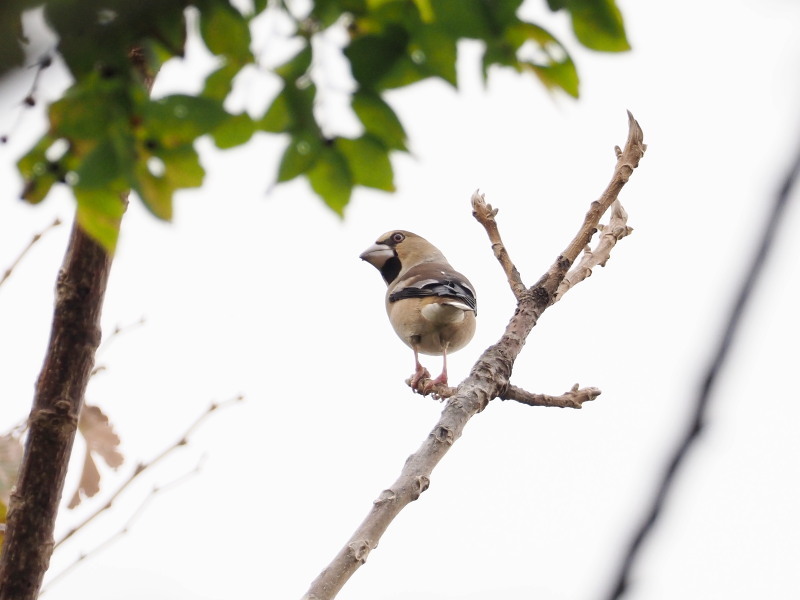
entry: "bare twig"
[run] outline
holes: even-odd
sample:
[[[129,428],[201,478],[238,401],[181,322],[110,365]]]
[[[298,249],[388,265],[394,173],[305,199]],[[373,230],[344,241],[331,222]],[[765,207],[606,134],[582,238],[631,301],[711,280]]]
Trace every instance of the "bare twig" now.
[[[17,257],[5,271],[0,279],[0,286],[2,286],[11,275],[20,262],[36,243],[49,231],[63,223],[57,218],[41,231],[35,234],[24,249],[20,253]]]
[[[564,294],[578,283],[589,277],[592,273],[592,269],[596,266],[605,266],[611,252],[617,241],[628,235],[633,231],[631,227],[627,226],[627,213],[617,199],[611,206],[611,217],[608,225],[599,225],[602,234],[598,240],[594,250],[586,247],[580,261],[571,269],[560,284],[555,296],[555,301],[559,301]]]
[[[98,349],[97,354],[98,358],[105,350],[106,352],[111,343],[123,335],[134,329],[144,325],[146,321],[144,315],[137,320],[126,325],[116,325],[114,329],[107,337],[103,339]],[[102,372],[107,370],[107,366],[103,364],[99,364],[94,367],[91,374],[92,377]]]
[[[596,387],[580,388],[576,383],[569,392],[559,396],[552,396],[544,394],[533,394],[510,384],[507,389],[499,395],[500,400],[513,400],[531,406],[540,406],[581,409],[583,403],[596,399],[602,392]]]
[[[759,243],[744,277],[717,345],[713,352],[700,384],[694,404],[694,413],[686,429],[679,438],[642,520],[636,527],[614,579],[609,594],[604,597],[615,600],[623,596],[629,587],[633,566],[640,553],[644,542],[650,536],[670,493],[679,469],[684,463],[689,451],[697,440],[705,425],[709,404],[718,378],[724,366],[750,299],[755,290],[777,234],[779,225],[789,203],[792,191],[800,176],[800,153],[799,151],[781,187],[776,195]]]
[[[531,406],[537,406],[581,409],[583,402],[594,400],[601,394],[601,390],[595,387],[579,388],[576,383],[569,392],[559,396],[532,393],[516,386],[510,385],[497,396],[502,400],[513,400]],[[453,396],[458,389],[439,384],[430,392],[434,399],[443,400]]]
[[[126,534],[157,495],[175,488],[200,472],[203,460],[201,458],[195,468],[166,484],[159,486],[154,486],[130,516],[124,525],[115,533],[89,551],[81,553],[77,559],[47,582],[40,592],[40,596],[44,595],[51,587],[77,567],[84,561],[95,556],[120,539]]]
[[[611,205],[643,154],[642,131],[629,112],[629,135],[624,151],[618,151],[618,159],[612,180],[600,201],[594,202],[578,234],[565,251],[536,284],[521,295],[516,310],[500,340],[483,353],[467,378],[458,385],[455,393],[447,402],[439,420],[418,450],[407,459],[398,479],[378,496],[365,519],[331,562],[312,583],[304,600],[328,600],[334,598],[353,573],[363,564],[390,524],[403,508],[416,499],[428,488],[432,471],[459,437],[469,419],[482,410],[508,386],[513,364],[540,315],[552,302],[557,289],[579,252],[589,242],[603,213]]]
[[[98,350],[98,352],[105,350],[111,345],[111,343],[124,334],[145,324],[146,320],[144,316],[142,316],[136,321],[122,325],[118,324],[107,337],[104,338]]]
[[[494,255],[500,263],[506,275],[513,294],[519,302],[525,292],[526,288],[517,269],[511,260],[506,248],[501,239],[495,218],[500,209],[495,209],[489,204],[485,202],[485,196],[477,191],[473,193],[471,200],[473,211],[473,215],[485,229],[489,237]]]
[[[646,146],[643,142],[643,136],[642,131],[632,114],[628,110],[629,126],[629,132],[625,147],[622,151],[619,147],[615,147],[617,158],[617,164],[611,181],[598,201],[593,202],[585,217],[584,223],[581,229],[561,255],[573,264],[579,254],[588,244],[595,232],[601,217],[617,199],[620,191],[627,182],[646,150]]]
[[[213,403],[186,429],[181,437],[148,462],[139,463],[130,475],[112,494],[106,502],[81,522],[69,530],[59,540],[55,542],[54,549],[58,547],[104,512],[112,507],[114,502],[141,474],[155,466],[177,449],[187,444],[190,436],[210,415],[218,409],[227,407],[242,400],[244,396],[240,395],[220,403]]]

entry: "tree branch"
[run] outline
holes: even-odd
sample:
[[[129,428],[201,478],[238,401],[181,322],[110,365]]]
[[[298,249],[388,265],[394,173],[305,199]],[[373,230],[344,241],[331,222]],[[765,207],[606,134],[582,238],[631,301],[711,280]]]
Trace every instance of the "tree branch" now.
[[[590,276],[595,266],[604,266],[609,258],[611,251],[618,241],[631,233],[633,229],[627,226],[627,213],[617,199],[611,206],[611,217],[608,225],[599,225],[602,234],[598,240],[594,250],[586,247],[579,263],[573,267],[558,287],[555,296],[556,303],[570,289]]]
[[[513,365],[528,335],[545,309],[553,303],[556,291],[579,252],[590,240],[602,215],[613,202],[643,155],[642,131],[629,112],[629,133],[624,152],[617,149],[618,159],[611,182],[599,201],[594,201],[579,232],[538,283],[520,295],[517,308],[500,340],[483,353],[466,379],[457,386],[456,392],[447,402],[439,420],[418,450],[407,459],[398,479],[378,496],[365,519],[333,560],[312,583],[304,600],[328,600],[334,598],[349,578],[364,562],[392,521],[406,505],[415,500],[428,488],[431,472],[461,434],[468,420],[486,407],[491,400],[507,390]],[[475,212],[493,222],[496,212],[487,205],[485,210],[479,204],[484,201],[480,196]],[[493,247],[499,242],[499,234],[488,231]]]
[[[513,400],[531,406],[540,406],[581,409],[583,403],[596,399],[602,392],[596,387],[580,388],[576,383],[570,391],[559,396],[552,396],[544,394],[535,394],[515,386],[511,385],[498,396],[502,400]]]
[[[35,234],[24,249],[20,253],[17,257],[5,271],[0,279],[0,286],[2,286],[11,275],[15,269],[25,256],[31,249],[47,232],[61,224],[60,218],[57,218],[41,231]]]
[[[774,200],[758,246],[744,277],[717,345],[711,355],[710,361],[702,378],[694,404],[694,412],[685,431],[680,435],[643,518],[635,529],[613,581],[611,589],[606,598],[614,600],[622,597],[628,589],[633,566],[640,553],[645,541],[651,534],[665,504],[679,470],[683,465],[690,450],[698,439],[705,425],[709,406],[718,377],[724,366],[750,299],[754,292],[777,235],[779,225],[790,202],[792,190],[800,177],[800,150],[796,156]]]
[[[507,250],[500,236],[498,227],[495,218],[500,209],[495,209],[489,204],[485,202],[485,196],[476,190],[471,197],[471,202],[473,210],[473,215],[484,228],[489,237],[494,255],[500,263],[506,275],[513,294],[518,301],[522,298],[526,291],[526,288],[517,269],[511,260]]]
[[[0,557],[0,600],[35,600],[53,548],[53,529],[85,391],[94,364],[94,354],[100,340],[99,320],[112,258],[75,223],[64,262],[58,277],[54,315],[49,345],[36,387],[25,451],[15,492],[11,496],[3,553]]]
[[[155,457],[147,462],[140,462],[126,480],[111,495],[106,502],[81,522],[73,527],[60,539],[53,545],[57,548],[86,526],[101,514],[112,507],[117,498],[130,486],[132,482],[145,472],[151,469],[179,448],[186,445],[191,434],[213,413],[217,410],[239,402],[245,398],[241,395],[235,397],[220,403],[213,403],[200,415],[196,419],[174,443],[164,449]]]
[[[48,581],[40,592],[40,597],[50,590],[52,586],[63,578],[84,561],[94,556],[104,550],[130,531],[131,527],[157,495],[175,488],[191,477],[195,476],[200,472],[202,461],[192,469],[167,484],[159,486],[154,486],[128,519],[121,529],[90,550],[79,555],[77,559]]]
[[[77,212],[62,267],[57,278],[53,323],[43,365],[36,384],[24,455],[15,491],[12,495],[7,516],[7,528],[0,563],[0,600],[36,600],[54,546],[53,533],[84,394],[94,365],[95,354],[101,339],[100,316],[113,257],[79,226]],[[132,52],[131,59],[141,73],[144,87],[149,92],[154,82],[142,52]],[[127,203],[127,193],[119,201]]]

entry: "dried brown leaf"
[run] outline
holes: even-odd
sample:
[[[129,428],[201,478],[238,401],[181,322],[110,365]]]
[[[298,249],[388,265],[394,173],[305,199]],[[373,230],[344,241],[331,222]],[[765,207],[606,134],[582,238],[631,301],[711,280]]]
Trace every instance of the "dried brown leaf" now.
[[[79,429],[85,439],[89,451],[96,454],[102,458],[108,466],[116,469],[123,463],[124,457],[118,450],[120,439],[114,431],[106,415],[97,406],[85,405],[81,413],[79,423]]]
[[[7,506],[9,502],[11,492],[16,482],[23,454],[23,446],[18,436],[12,433],[9,433],[4,435],[0,436],[0,502]]]
[[[110,424],[108,418],[99,407],[91,405],[84,405],[79,420],[78,428],[85,440],[86,444],[85,458],[79,484],[68,505],[70,509],[77,507],[81,502],[83,498],[90,498],[99,492],[101,475],[92,454],[97,455],[110,467],[115,469],[123,463],[124,458],[118,449],[120,440]]]
[[[87,447],[80,482],[67,507],[72,509],[78,506],[84,497],[89,499],[99,492],[100,474],[90,452]]]

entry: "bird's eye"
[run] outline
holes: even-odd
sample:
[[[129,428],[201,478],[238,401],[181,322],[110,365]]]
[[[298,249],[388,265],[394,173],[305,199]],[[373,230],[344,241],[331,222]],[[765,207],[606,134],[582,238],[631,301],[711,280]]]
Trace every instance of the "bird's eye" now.
[[[398,232],[393,234],[392,239],[394,243],[398,243],[402,242],[405,238],[405,236],[401,233]]]

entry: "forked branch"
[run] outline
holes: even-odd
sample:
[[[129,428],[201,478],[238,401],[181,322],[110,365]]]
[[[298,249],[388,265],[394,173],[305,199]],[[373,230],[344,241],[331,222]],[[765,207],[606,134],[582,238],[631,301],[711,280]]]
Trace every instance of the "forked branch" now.
[[[418,450],[407,459],[397,480],[379,495],[363,522],[331,562],[312,583],[304,600],[328,600],[334,598],[353,573],[363,564],[392,521],[406,505],[415,500],[427,489],[432,471],[461,434],[468,420],[486,407],[491,400],[502,395],[528,397],[527,392],[508,386],[514,362],[522,349],[529,334],[546,308],[555,301],[557,291],[582,249],[586,247],[597,230],[600,218],[614,202],[644,153],[643,133],[635,120],[629,112],[628,139],[623,150],[617,149],[617,162],[611,181],[599,200],[593,202],[578,233],[534,286],[526,289],[500,237],[495,218],[497,213],[480,194],[473,195],[473,212],[487,231],[492,247],[506,274],[511,288],[518,300],[517,308],[499,341],[485,351],[473,367],[469,376],[457,386],[447,402],[439,419]],[[597,390],[573,389],[572,394],[583,394],[584,401],[596,396]],[[531,395],[541,400],[549,397]]]

